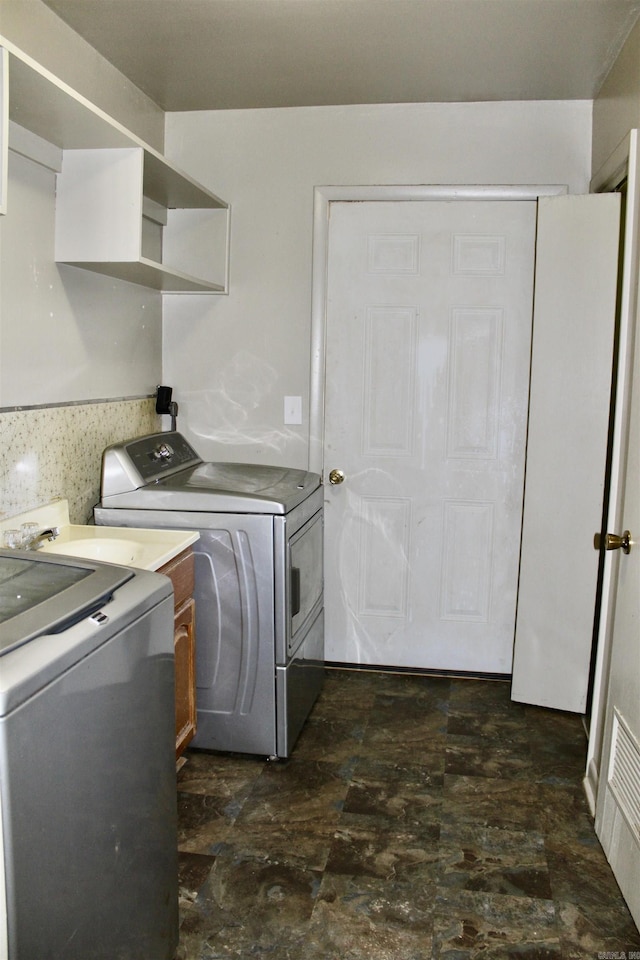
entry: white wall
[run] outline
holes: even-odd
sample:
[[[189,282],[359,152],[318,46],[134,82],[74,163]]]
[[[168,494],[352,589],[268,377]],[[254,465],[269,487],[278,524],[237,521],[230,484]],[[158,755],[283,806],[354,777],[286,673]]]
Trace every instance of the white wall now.
[[[161,375],[161,349],[162,305],[159,293],[111,279],[54,263],[54,235],[56,172],[60,162],[60,150],[31,135],[21,137],[18,127],[10,133],[9,175],[6,216],[0,217],[0,408],[148,395],[153,392]],[[161,148],[164,130],[164,112],[39,0],[13,0],[0,3],[0,42],[20,49],[149,142]]]
[[[19,130],[11,132],[6,216],[0,217],[0,408],[152,394],[160,376],[162,310],[160,294],[131,284],[114,282],[86,271],[57,265],[54,259],[54,232],[56,173],[61,153],[31,135],[18,138]],[[0,43],[13,44],[154,145],[162,148],[164,113],[39,0],[14,0],[0,3]]]
[[[222,298],[189,297],[167,298],[164,314],[163,381],[173,385],[180,408],[180,425],[204,458],[307,464],[313,186],[335,184],[566,183],[571,192],[587,192],[590,176],[591,136],[591,101],[510,103],[377,105],[204,112],[166,115],[165,148],[169,157],[232,204],[230,295]],[[304,422],[300,428],[283,426],[283,396],[302,395]]]
[[[14,149],[10,154],[7,216],[0,216],[0,433],[3,441],[0,462],[0,516],[19,512],[58,496],[69,498],[73,522],[85,522],[99,495],[100,456],[105,444],[160,427],[153,399],[149,399],[161,377],[162,319],[161,296],[156,292],[54,263],[55,171],[60,152],[36,138],[28,138],[27,158]],[[39,0],[0,0],[0,43],[7,39],[156,147],[163,147],[164,113]],[[25,149],[13,130],[10,146]]]
[[[9,163],[8,213],[0,221],[0,407],[7,407],[146,395],[154,392],[161,370],[161,299],[158,293],[136,285],[116,281],[79,269],[54,263],[55,172],[45,166],[10,152]]]
[[[627,137],[630,129],[640,127],[640,20],[631,32],[612,68],[604,81],[602,88],[594,104],[593,121],[593,139],[592,168],[595,175],[620,143]]]

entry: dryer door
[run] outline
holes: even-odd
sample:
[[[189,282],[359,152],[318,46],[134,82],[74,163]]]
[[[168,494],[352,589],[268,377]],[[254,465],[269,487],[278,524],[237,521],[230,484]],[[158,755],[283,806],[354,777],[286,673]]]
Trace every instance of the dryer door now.
[[[323,592],[323,515],[320,511],[306,523],[291,539],[288,544],[290,585],[289,596],[289,615],[287,649],[289,657],[294,650],[310,616],[322,598]]]

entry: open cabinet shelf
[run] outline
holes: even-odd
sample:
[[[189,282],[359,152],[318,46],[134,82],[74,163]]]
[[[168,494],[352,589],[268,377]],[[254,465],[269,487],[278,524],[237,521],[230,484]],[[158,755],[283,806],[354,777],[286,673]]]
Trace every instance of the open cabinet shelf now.
[[[223,286],[213,283],[209,283],[142,257],[135,261],[123,261],[101,262],[64,260],[65,265],[80,267],[107,276],[139,284],[165,293],[178,292],[202,292],[221,293],[225,292]]]
[[[8,119],[62,149],[62,169],[58,176],[56,207],[56,261],[171,293],[227,293],[230,205],[166,160],[161,154],[8,42],[0,63],[4,68],[0,102],[3,106],[0,144],[3,174],[6,178],[7,129]],[[6,195],[0,178],[0,206]],[[146,212],[150,204],[154,211],[150,219]]]

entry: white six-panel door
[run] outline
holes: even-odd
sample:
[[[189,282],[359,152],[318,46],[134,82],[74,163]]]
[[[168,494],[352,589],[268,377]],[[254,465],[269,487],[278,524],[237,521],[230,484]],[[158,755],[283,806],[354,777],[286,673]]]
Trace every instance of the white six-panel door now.
[[[326,494],[326,656],[329,661],[506,674],[511,671],[521,525],[529,375],[536,203],[528,201],[332,203],[328,250],[324,455]],[[334,485],[327,483],[331,469],[343,471],[344,481]]]

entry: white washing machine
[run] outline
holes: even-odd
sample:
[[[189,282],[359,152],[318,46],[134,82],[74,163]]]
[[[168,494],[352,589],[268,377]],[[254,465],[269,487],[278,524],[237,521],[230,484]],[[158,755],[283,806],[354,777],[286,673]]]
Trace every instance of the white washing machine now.
[[[321,688],[324,676],[323,562],[323,493],[319,475],[296,469],[252,464],[203,462],[181,433],[171,431],[129,440],[107,448],[103,457],[101,504],[94,511],[96,523],[104,525],[198,530],[201,538],[194,545],[195,558],[197,731],[191,747],[287,758]]]

